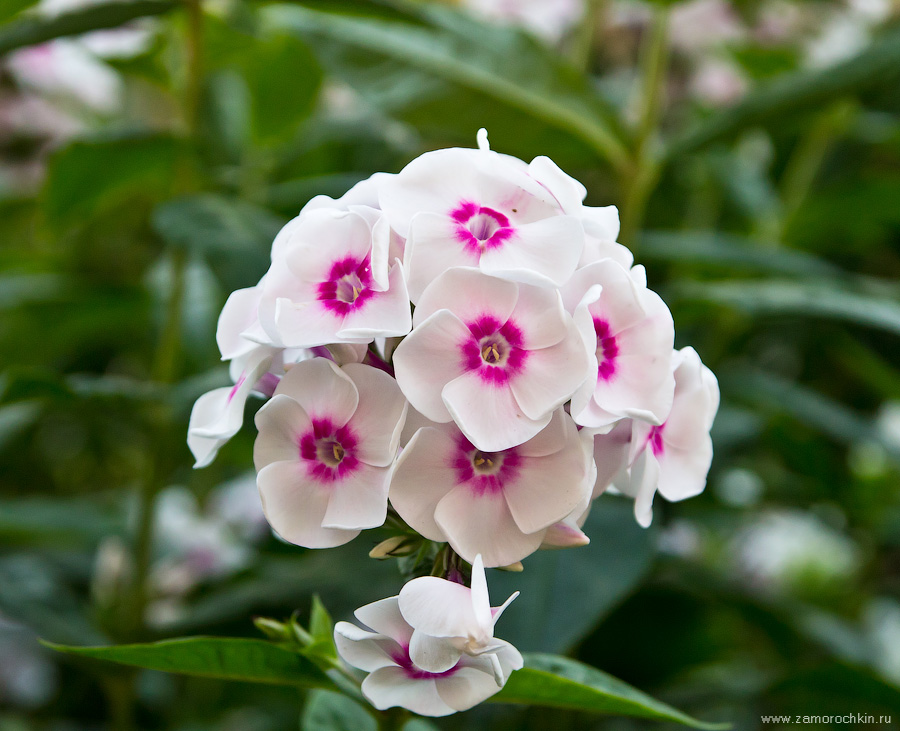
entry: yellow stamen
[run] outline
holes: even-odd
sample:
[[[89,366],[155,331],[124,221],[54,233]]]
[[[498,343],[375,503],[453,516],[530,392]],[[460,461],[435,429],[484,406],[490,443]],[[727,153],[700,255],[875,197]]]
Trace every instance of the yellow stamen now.
[[[360,294],[360,290],[355,286],[352,287],[353,297],[353,301],[354,301],[358,298]]]
[[[480,457],[474,460],[474,465],[476,466],[480,466],[485,463],[485,459]]]
[[[332,447],[333,454],[336,461],[340,462],[344,455],[344,451],[340,444],[333,444]]]

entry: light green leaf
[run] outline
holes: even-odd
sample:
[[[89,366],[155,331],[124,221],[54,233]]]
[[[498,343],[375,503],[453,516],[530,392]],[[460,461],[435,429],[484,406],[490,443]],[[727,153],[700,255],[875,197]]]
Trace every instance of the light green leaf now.
[[[671,290],[676,298],[705,301],[733,307],[754,314],[779,314],[802,315],[834,319],[884,330],[900,336],[900,303],[890,298],[861,294],[831,285],[776,280],[772,281],[735,281],[702,283],[698,282],[683,282]]]
[[[13,18],[24,10],[37,4],[38,0],[3,0],[0,4],[0,23],[4,23]]]
[[[496,604],[518,589],[521,593],[499,621],[496,635],[515,644],[549,652],[562,652],[577,642],[607,613],[626,597],[649,571],[654,554],[654,531],[641,529],[633,518],[633,502],[609,495],[595,502],[584,529],[592,542],[586,546],[564,550],[536,552],[525,561],[523,573],[493,572],[488,581]]]
[[[322,80],[322,72],[315,57],[304,43],[295,37],[287,35],[276,35],[254,45],[252,52],[243,57],[242,74],[246,80],[250,92],[252,128],[257,139],[264,144],[282,142],[291,138],[301,123],[313,109]]]
[[[327,610],[321,601],[318,595],[313,595],[310,625],[310,633],[314,639],[318,639],[332,640],[333,624],[332,620]]]
[[[132,0],[128,2],[114,1],[105,3],[95,4],[50,18],[28,17],[17,20],[0,29],[0,55],[22,47],[42,43],[56,38],[75,35],[95,30],[117,27],[137,18],[159,15],[179,7],[180,3],[170,0]]]
[[[705,120],[672,141],[668,149],[668,157],[682,155],[756,125],[775,119],[782,120],[787,114],[803,109],[820,109],[829,102],[877,86],[890,86],[900,75],[900,32],[892,31],[870,45],[856,57],[830,67],[786,75],[750,94],[736,105]]]
[[[301,731],[377,731],[378,725],[374,718],[359,704],[347,697],[337,693],[319,690],[310,693],[306,702],[301,719]]]
[[[543,706],[594,713],[628,716],[675,722],[698,729],[725,729],[730,725],[704,722],[693,718],[653,698],[625,683],[595,668],[567,658],[544,654],[525,655],[525,668],[512,674],[502,691],[487,701],[494,703],[512,703]]]
[[[191,637],[146,644],[118,645],[102,647],[86,647],[68,646],[46,643],[52,649],[75,656],[108,661],[140,668],[219,679],[314,688],[330,688],[334,685],[321,670],[299,654],[262,640],[237,638]]]
[[[628,153],[612,126],[606,107],[590,87],[586,79],[572,68],[563,66],[535,41],[520,34],[457,18],[455,25],[461,32],[450,34],[447,30],[370,18],[361,18],[283,5],[266,8],[265,19],[274,26],[294,31],[306,36],[318,37],[391,58],[445,80],[482,93],[495,100],[524,112],[583,141],[614,166],[625,167],[628,163]]]
[[[765,245],[728,234],[703,231],[645,231],[640,234],[639,256],[641,260],[683,262],[694,264],[714,265],[738,271],[768,272],[807,278],[818,277],[836,277],[844,274],[841,270],[816,256],[800,251]]]
[[[106,536],[124,534],[125,526],[120,511],[106,508],[91,500],[79,499],[48,498],[35,496],[21,499],[7,499],[0,501],[0,542],[7,544],[24,545],[47,545],[55,547],[77,545],[96,545]],[[0,409],[0,420],[6,410],[18,406],[34,405],[26,401]]]
[[[177,161],[183,149],[182,144],[174,138],[160,135],[131,135],[75,142],[57,152],[50,161],[46,185],[43,191],[43,206],[48,223],[59,229],[82,222],[103,207],[118,204],[132,195],[164,196],[174,183]]]
[[[871,420],[840,403],[814,390],[771,373],[751,368],[743,368],[722,373],[723,384],[731,394],[769,412],[786,413],[804,424],[825,434],[841,443],[850,445],[863,441],[878,443],[895,461],[900,462],[900,450],[878,430]]]

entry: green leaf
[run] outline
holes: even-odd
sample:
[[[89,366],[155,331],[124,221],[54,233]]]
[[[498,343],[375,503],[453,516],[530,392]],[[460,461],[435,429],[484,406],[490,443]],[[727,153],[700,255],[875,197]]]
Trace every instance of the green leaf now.
[[[727,729],[730,725],[703,722],[693,718],[645,694],[620,680],[590,666],[567,658],[544,654],[525,655],[525,667],[521,670],[513,672],[505,687],[488,701],[492,703],[512,703],[543,706],[594,713],[628,716],[675,722],[698,729]]]
[[[722,382],[728,392],[770,412],[786,413],[802,423],[827,435],[840,443],[851,445],[864,440],[879,444],[896,462],[900,463],[900,449],[876,427],[872,420],[814,390],[776,375],[752,368],[742,368],[722,373]]]
[[[108,661],[140,668],[226,680],[317,688],[332,688],[333,684],[322,671],[301,655],[262,640],[236,638],[192,637],[146,644],[118,645],[103,647],[80,647],[44,643],[55,650],[75,656]]]
[[[599,96],[591,90],[587,79],[572,68],[564,66],[535,41],[522,34],[466,20],[460,15],[454,16],[455,33],[406,23],[385,21],[373,18],[359,18],[282,5],[266,8],[265,19],[273,25],[309,36],[318,37],[391,58],[445,80],[484,94],[494,100],[524,112],[587,143],[595,152],[615,166],[624,168],[628,163],[628,152],[615,132],[608,111]]]
[[[310,632],[314,639],[321,639],[332,640],[333,634],[333,622],[327,610],[321,601],[318,595],[313,596],[310,624]]]
[[[257,139],[264,144],[282,142],[290,139],[297,130],[300,123],[313,111],[322,79],[322,72],[315,57],[305,44],[295,37],[287,35],[276,35],[254,45],[252,52],[243,57],[243,75],[250,89],[252,129]]]
[[[5,23],[20,13],[24,10],[37,4],[38,0],[3,0],[0,4],[0,23]]]
[[[805,252],[772,245],[764,245],[729,234],[699,231],[645,231],[640,234],[639,256],[640,260],[681,262],[714,265],[736,271],[767,272],[806,278],[847,276],[840,269],[821,259]]]
[[[246,201],[210,194],[202,194],[182,197],[168,201],[156,207],[152,215],[152,227],[170,246],[186,248],[193,253],[204,257],[220,280],[231,289],[249,286],[260,278],[269,265],[271,243],[285,221],[280,216]]]
[[[0,542],[7,544],[63,546],[82,545],[93,546],[110,535],[122,535],[125,531],[125,522],[121,516],[121,511],[103,507],[94,501],[83,499],[48,498],[35,496],[21,499],[5,499],[0,502]],[[31,405],[31,402],[21,402],[0,409],[0,419],[7,409],[22,405]]]
[[[589,545],[570,549],[538,552],[529,557],[522,573],[493,572],[489,580],[494,600],[501,600],[517,589],[522,592],[498,623],[497,635],[513,644],[550,652],[563,652],[581,639],[600,619],[628,595],[649,571],[654,554],[654,532],[639,527],[633,518],[633,503],[613,496],[604,496],[595,503],[583,530],[592,540]]]
[[[831,101],[877,86],[888,86],[900,76],[900,32],[892,31],[871,44],[859,55],[846,61],[827,68],[784,75],[777,80],[748,95],[738,104],[701,122],[693,129],[674,139],[668,147],[668,157],[683,155],[713,142],[733,135],[749,127],[775,119],[783,119],[785,115],[803,109],[820,109]]]
[[[753,314],[778,314],[801,315],[834,319],[884,330],[900,336],[900,304],[895,299],[856,293],[833,285],[776,280],[772,281],[732,281],[703,283],[695,282],[682,282],[673,289],[674,296],[682,299],[712,302],[732,307]]]
[[[57,152],[50,161],[47,180],[43,193],[44,211],[49,224],[60,230],[83,221],[102,208],[120,203],[134,195],[162,197],[173,186],[178,160],[183,149],[182,143],[171,137],[159,135],[133,135],[127,136],[75,142]]]
[[[15,21],[0,29],[0,54],[4,54],[21,47],[38,44],[57,38],[74,35],[101,29],[114,28],[137,18],[160,15],[178,7],[180,3],[169,0],[132,0],[125,2],[115,0],[107,3],[90,5],[84,8],[49,18],[30,17]]]
[[[319,690],[310,693],[306,702],[301,719],[301,731],[377,731],[378,725],[374,718],[359,704],[347,697],[337,693]]]

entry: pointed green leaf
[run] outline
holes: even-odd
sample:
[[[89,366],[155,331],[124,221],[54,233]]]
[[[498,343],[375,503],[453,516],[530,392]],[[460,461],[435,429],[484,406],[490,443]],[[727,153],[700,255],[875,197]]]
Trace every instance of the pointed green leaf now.
[[[628,166],[628,151],[615,131],[605,105],[583,76],[573,69],[562,65],[533,40],[524,35],[485,26],[458,16],[453,24],[457,32],[420,25],[344,15],[284,5],[266,8],[265,19],[276,27],[288,29],[306,36],[316,37],[384,56],[489,97],[526,113],[583,141],[614,166]]]
[[[684,154],[768,120],[781,119],[789,113],[802,109],[821,109],[822,105],[876,86],[889,87],[900,75],[900,33],[895,30],[878,39],[857,56],[828,68],[804,71],[782,76],[775,81],[750,94],[738,104],[708,118],[686,133],[674,139],[667,150],[670,157]]]
[[[333,624],[332,620],[327,610],[318,595],[313,595],[310,623],[310,632],[314,639],[319,640],[332,640]]]
[[[333,684],[322,671],[301,655],[263,640],[237,638],[193,637],[146,644],[118,645],[102,647],[79,647],[45,643],[48,647],[71,655],[113,662],[140,668],[218,679],[315,688],[333,688]]]
[[[116,27],[137,18],[163,14],[179,6],[174,0],[132,0],[128,2],[115,0],[106,3],[89,5],[83,8],[49,18],[35,17],[27,17],[19,19],[0,29],[0,54],[4,54],[21,47],[42,43],[56,38],[74,35],[96,30]]]
[[[704,722],[693,718],[653,698],[625,683],[588,665],[563,657],[544,654],[532,654],[525,657],[525,668],[512,674],[503,690],[488,701],[495,703],[511,703],[543,706],[594,713],[628,716],[675,722],[698,729],[726,729],[730,725]]]
[[[378,724],[370,713],[355,701],[341,694],[320,690],[316,690],[309,695],[305,705],[301,719],[301,731],[377,731]]]
[[[674,288],[674,294],[682,299],[706,301],[726,305],[754,314],[779,314],[802,315],[835,319],[881,329],[900,336],[900,303],[896,299],[859,293],[831,285],[806,283],[791,281],[727,281],[706,283],[685,282]]]

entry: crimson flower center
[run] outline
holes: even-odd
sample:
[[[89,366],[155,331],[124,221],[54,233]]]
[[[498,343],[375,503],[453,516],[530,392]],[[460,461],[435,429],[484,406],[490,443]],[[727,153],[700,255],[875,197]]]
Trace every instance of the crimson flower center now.
[[[483,452],[477,449],[472,456],[472,465],[476,474],[487,475],[494,475],[500,472],[502,468],[504,459],[503,453]]]
[[[502,365],[507,361],[510,351],[510,345],[502,335],[496,333],[488,337],[482,339],[479,344],[482,360],[486,363],[492,365]]]
[[[342,302],[349,304],[356,302],[362,292],[366,289],[366,285],[357,274],[354,272],[343,277],[336,282],[335,293],[335,299]]]

